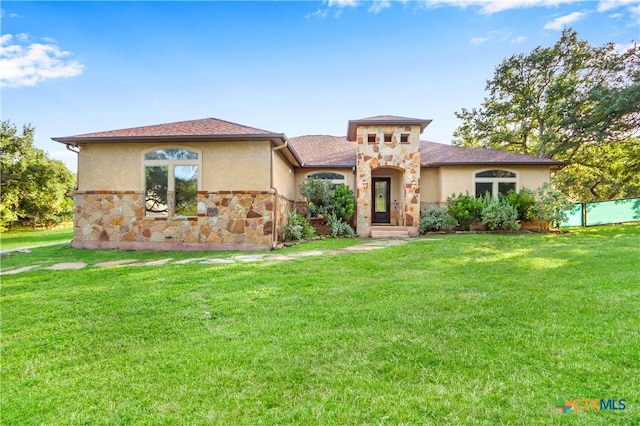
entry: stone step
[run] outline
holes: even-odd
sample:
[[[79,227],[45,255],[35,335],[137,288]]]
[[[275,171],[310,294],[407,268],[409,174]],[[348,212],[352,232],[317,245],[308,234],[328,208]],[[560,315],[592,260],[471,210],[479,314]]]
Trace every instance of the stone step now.
[[[394,226],[376,226],[371,228],[371,238],[410,238],[406,227]]]

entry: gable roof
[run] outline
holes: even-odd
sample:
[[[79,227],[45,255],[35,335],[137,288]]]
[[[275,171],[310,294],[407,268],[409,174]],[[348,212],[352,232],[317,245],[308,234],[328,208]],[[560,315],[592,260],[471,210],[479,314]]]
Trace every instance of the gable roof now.
[[[69,145],[78,146],[78,143],[148,142],[153,141],[175,142],[194,141],[229,140],[269,140],[277,146],[288,145],[288,139],[284,133],[277,133],[215,118],[200,119],[121,129],[83,134],[65,137],[55,137],[51,140]],[[300,165],[300,160],[292,149],[285,149],[283,153],[293,165]]]
[[[510,152],[478,147],[461,147],[426,141],[421,141],[421,167],[435,167],[457,165],[533,165],[560,166],[565,163],[559,161]],[[321,135],[295,137],[290,139],[290,143],[298,154],[302,162],[302,167],[355,167],[357,144],[348,140],[344,137]]]
[[[357,125],[392,125],[396,126],[407,125],[419,125],[421,133],[433,121],[430,119],[422,119],[406,117],[402,117],[389,115],[380,115],[376,116],[354,120],[349,120],[347,132],[347,140],[352,141],[356,141]]]

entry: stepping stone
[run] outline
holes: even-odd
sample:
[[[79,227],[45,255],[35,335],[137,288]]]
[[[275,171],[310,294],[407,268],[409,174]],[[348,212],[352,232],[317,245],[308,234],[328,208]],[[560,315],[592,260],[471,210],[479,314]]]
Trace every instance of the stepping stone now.
[[[384,248],[384,246],[370,245],[359,245],[355,246],[347,247],[343,250],[350,251],[370,251]]]
[[[81,269],[87,266],[87,264],[83,262],[73,262],[69,263],[61,263],[53,265],[45,269],[52,270],[74,270]]]
[[[17,274],[19,273],[28,271],[34,268],[36,266],[26,266],[17,269],[6,271],[4,271],[0,272],[0,275],[10,275]]]
[[[188,258],[178,261],[174,262],[174,264],[187,264],[196,261],[204,259],[202,258]]]
[[[289,256],[283,255],[273,255],[265,258],[264,259],[264,260],[269,261],[282,261],[293,260],[294,258]]]
[[[160,266],[165,264],[173,259],[174,258],[164,258],[166,259],[162,259],[149,261],[131,264],[130,266]]]
[[[218,258],[211,258],[206,260],[198,263],[202,264],[226,264],[235,263],[234,260],[230,259]]]
[[[95,267],[113,267],[121,265],[128,264],[134,262],[136,262],[136,259],[120,259],[122,260],[117,260],[101,262],[94,264]]]
[[[320,256],[324,254],[324,252],[320,251],[302,251],[304,252],[300,252],[290,253],[289,256],[296,257],[305,257]]]
[[[263,260],[263,258],[267,255],[261,254],[257,254],[255,255],[244,255],[234,256],[233,259],[238,261],[245,262],[254,262]]]

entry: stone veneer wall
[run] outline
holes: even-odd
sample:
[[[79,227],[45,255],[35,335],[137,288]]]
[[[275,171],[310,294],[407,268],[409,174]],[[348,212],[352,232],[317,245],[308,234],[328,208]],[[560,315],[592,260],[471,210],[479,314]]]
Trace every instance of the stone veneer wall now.
[[[274,214],[278,208],[278,236],[281,234],[292,201],[268,191],[223,191],[215,192],[201,191],[197,193],[198,217],[187,217],[165,218],[145,217],[143,193],[134,191],[76,191],[74,198],[75,215],[73,246],[79,248],[107,248],[169,250],[215,250],[238,249],[244,250],[267,249],[273,244]]]
[[[411,126],[358,126],[357,133],[357,189],[356,193],[357,203],[357,227],[359,236],[366,237],[370,236],[372,202],[371,198],[372,188],[372,170],[383,168],[389,168],[400,171],[402,178],[404,217],[402,221],[411,235],[417,235],[417,230],[420,218],[420,127],[416,125]],[[408,143],[400,143],[401,133],[409,133]],[[368,134],[377,134],[376,143],[368,143]],[[393,135],[391,142],[384,142],[384,133]],[[365,189],[362,183],[363,179],[367,182],[369,187]],[[414,180],[416,184],[412,184]]]

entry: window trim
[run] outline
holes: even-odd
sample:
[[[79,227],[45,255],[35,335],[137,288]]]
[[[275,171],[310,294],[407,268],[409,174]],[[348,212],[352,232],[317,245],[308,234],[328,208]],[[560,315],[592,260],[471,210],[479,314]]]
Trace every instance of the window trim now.
[[[192,147],[177,145],[170,146],[157,146],[143,151],[141,157],[142,170],[141,177],[141,184],[144,200],[144,219],[164,219],[187,218],[198,217],[197,214],[193,216],[184,216],[175,214],[175,166],[197,166],[198,172],[196,186],[196,191],[200,191],[202,187],[202,151]],[[167,194],[168,210],[167,215],[159,216],[148,215],[146,205],[146,168],[155,166],[167,166],[168,170]],[[190,151],[197,154],[197,159],[178,160],[158,159],[149,160],[145,158],[147,154],[159,150],[165,150],[167,149],[178,149]]]
[[[476,183],[492,183],[492,197],[497,199],[499,192],[499,183],[511,183],[515,184],[515,191],[519,193],[520,185],[519,181],[520,177],[520,173],[511,169],[492,167],[494,168],[488,168],[472,171],[472,183],[474,198],[479,196],[476,192]],[[485,172],[492,171],[497,170],[515,174],[515,177],[477,177],[477,174]]]

